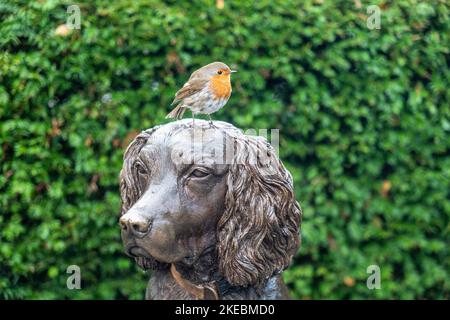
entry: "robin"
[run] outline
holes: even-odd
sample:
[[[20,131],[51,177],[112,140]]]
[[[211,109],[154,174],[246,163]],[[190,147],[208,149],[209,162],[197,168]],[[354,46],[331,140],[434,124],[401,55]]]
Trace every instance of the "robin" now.
[[[231,86],[230,75],[236,71],[231,69],[225,64],[221,62],[213,62],[193,72],[189,79],[180,90],[176,92],[175,97],[171,105],[178,104],[165,118],[172,118],[181,119],[184,113],[187,108],[191,110],[193,119],[192,126],[194,123],[196,114],[208,114],[210,126],[214,126],[210,115],[223,107],[227,102],[231,95],[232,90]]]

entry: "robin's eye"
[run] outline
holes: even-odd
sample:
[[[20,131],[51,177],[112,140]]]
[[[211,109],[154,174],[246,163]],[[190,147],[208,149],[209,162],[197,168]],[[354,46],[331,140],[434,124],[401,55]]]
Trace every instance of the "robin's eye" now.
[[[220,75],[223,73],[220,69],[217,73]]]
[[[208,176],[209,174],[208,172],[201,170],[197,169],[193,171],[190,176],[193,177],[198,178],[202,178]]]

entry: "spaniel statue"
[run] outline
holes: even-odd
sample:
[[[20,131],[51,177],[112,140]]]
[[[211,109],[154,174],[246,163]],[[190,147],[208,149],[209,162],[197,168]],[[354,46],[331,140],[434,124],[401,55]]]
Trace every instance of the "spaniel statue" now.
[[[215,121],[213,126],[202,120],[196,120],[194,128],[189,118],[142,131],[130,144],[125,152],[123,167],[120,174],[121,212],[120,222],[122,238],[127,255],[133,257],[141,268],[152,270],[146,293],[146,299],[289,299],[289,294],[281,276],[282,271],[288,267],[300,244],[301,208],[295,199],[292,177],[279,159],[273,147],[263,137],[245,134],[240,130],[225,122]]]

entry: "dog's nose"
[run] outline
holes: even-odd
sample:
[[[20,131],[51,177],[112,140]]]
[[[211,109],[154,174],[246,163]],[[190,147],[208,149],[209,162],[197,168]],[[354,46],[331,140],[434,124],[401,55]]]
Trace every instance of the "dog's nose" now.
[[[127,232],[131,232],[137,237],[142,237],[146,235],[150,230],[151,225],[151,221],[148,220],[140,217],[127,217],[127,215],[124,215],[120,218],[119,223],[123,231]]]

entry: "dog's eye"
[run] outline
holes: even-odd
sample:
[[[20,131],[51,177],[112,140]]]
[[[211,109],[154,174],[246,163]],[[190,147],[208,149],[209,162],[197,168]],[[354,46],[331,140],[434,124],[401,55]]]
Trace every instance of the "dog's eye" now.
[[[194,170],[191,174],[191,176],[198,178],[202,178],[208,176],[209,174],[208,172],[201,170],[198,169]]]

